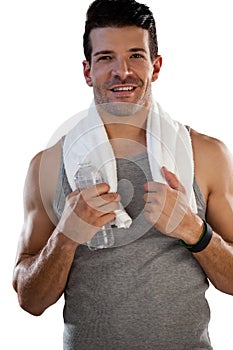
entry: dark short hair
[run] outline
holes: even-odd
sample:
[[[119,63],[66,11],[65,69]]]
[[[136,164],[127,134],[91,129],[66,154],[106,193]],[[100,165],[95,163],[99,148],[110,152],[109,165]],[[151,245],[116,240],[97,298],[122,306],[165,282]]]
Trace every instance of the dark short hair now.
[[[134,0],[95,0],[89,7],[87,12],[85,26],[85,31],[83,37],[83,44],[85,59],[91,63],[91,58],[92,48],[90,38],[90,34],[91,30],[96,28],[113,27],[136,26],[145,29],[149,31],[149,42],[151,61],[158,55],[158,45],[155,21],[153,15],[148,6],[141,4]]]

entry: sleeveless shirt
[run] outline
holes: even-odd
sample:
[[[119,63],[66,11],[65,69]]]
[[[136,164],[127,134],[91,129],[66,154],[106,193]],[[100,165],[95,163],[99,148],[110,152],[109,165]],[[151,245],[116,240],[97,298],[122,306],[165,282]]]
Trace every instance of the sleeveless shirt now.
[[[81,245],[77,248],[64,292],[65,301],[64,312],[64,350],[189,350],[212,349],[208,333],[208,325],[210,317],[209,307],[205,295],[208,285],[207,278],[198,262],[186,248],[180,246],[178,240],[164,235],[148,224],[144,218],[143,211],[144,204],[143,195],[143,183],[152,180],[147,153],[128,158],[117,158],[118,193],[120,193],[123,205],[133,220],[132,226],[128,229],[114,229],[115,242],[121,246],[94,251],[90,251],[85,245]],[[65,204],[65,197],[71,192],[62,160],[54,204],[54,209],[59,220]],[[197,203],[199,216],[204,219],[206,207],[204,199],[194,177],[193,186]]]

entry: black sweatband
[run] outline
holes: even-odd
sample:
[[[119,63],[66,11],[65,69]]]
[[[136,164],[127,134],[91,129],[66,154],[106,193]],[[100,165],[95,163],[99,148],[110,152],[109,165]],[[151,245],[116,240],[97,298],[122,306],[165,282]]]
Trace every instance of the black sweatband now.
[[[204,225],[203,231],[197,243],[193,245],[188,245],[182,240],[179,241],[180,245],[184,246],[186,248],[191,252],[196,253],[203,251],[208,245],[212,237],[213,233],[213,231],[210,225],[204,220],[203,219]]]

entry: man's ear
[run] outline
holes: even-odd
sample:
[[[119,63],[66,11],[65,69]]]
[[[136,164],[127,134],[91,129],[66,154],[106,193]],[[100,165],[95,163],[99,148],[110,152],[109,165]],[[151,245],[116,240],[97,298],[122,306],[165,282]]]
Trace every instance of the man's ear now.
[[[153,65],[154,68],[152,78],[152,82],[156,81],[158,78],[160,71],[160,70],[162,66],[162,58],[161,56],[157,56],[154,60]]]
[[[83,63],[83,71],[84,77],[88,86],[92,87],[93,86],[92,81],[91,75],[90,73],[91,69],[90,64],[87,60],[84,60]]]

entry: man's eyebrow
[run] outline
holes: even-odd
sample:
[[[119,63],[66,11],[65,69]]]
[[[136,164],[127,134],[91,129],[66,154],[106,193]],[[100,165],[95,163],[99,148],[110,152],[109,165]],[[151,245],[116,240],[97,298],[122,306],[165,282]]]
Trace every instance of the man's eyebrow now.
[[[98,51],[92,55],[95,56],[106,54],[104,55],[109,54],[113,54],[114,52],[110,50],[100,50],[102,51]]]
[[[128,51],[131,52],[137,52],[141,51],[145,53],[147,53],[147,51],[143,48],[139,48],[135,47],[137,48],[132,48]]]
[[[100,50],[102,51],[98,51],[93,54],[94,58],[95,57],[99,55],[103,55],[112,54],[115,52],[111,50]],[[130,52],[142,52],[147,53],[147,52],[144,48],[140,48],[134,47],[136,48],[132,48],[127,51]]]

